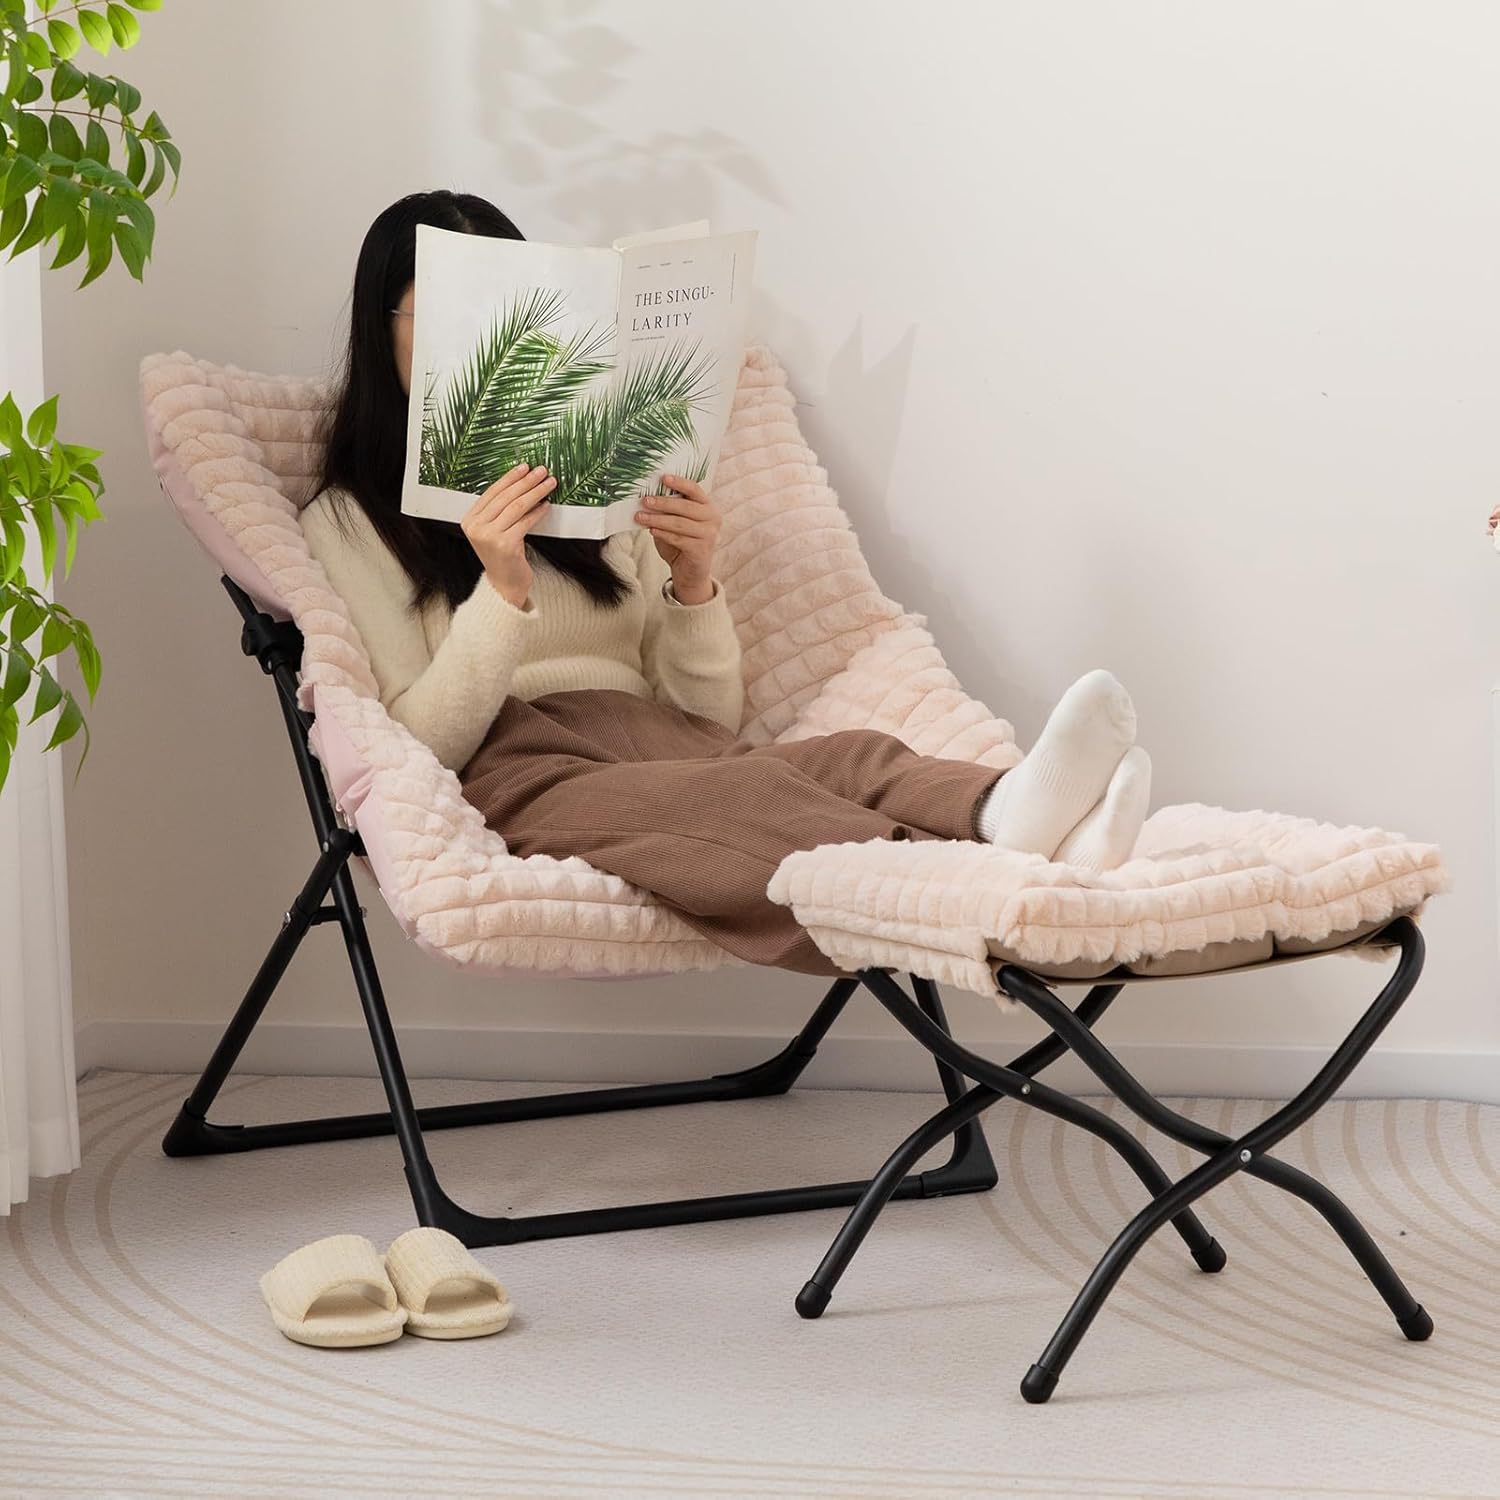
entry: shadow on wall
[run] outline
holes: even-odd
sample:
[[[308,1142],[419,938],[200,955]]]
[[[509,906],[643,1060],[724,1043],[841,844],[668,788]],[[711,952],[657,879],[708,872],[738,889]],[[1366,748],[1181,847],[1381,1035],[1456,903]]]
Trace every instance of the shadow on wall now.
[[[505,178],[591,245],[677,219],[707,217],[717,229],[743,227],[724,223],[727,184],[774,209],[788,208],[768,167],[743,139],[714,127],[633,132],[617,103],[638,80],[632,76],[641,49],[631,37],[607,23],[604,0],[490,0],[479,9],[473,59],[479,128]],[[803,387],[812,374],[798,356],[820,361],[821,339],[798,311],[779,302],[760,282],[752,331],[790,362],[804,430],[861,533],[881,586],[914,610],[927,615],[939,642],[958,651],[960,671],[967,632],[941,581],[902,540],[926,507],[919,499],[890,492],[912,372],[917,329],[913,323],[885,354],[867,357],[863,319],[857,321],[828,363],[820,392]],[[993,684],[996,665],[991,659],[983,675]]]
[[[641,212],[655,212],[658,205],[680,205],[683,217],[714,217],[723,210],[719,187],[727,178],[769,204],[783,202],[765,165],[740,139],[718,129],[655,130],[633,138],[616,120],[604,123],[590,110],[611,101],[629,86],[628,65],[640,49],[629,37],[598,19],[606,10],[601,0],[493,0],[479,11],[479,43],[473,54],[482,133],[495,147],[511,181],[541,199],[590,243],[606,243],[617,235],[657,225],[640,222]]]
[[[631,87],[631,63],[641,49],[630,37],[599,19],[607,10],[602,0],[490,0],[478,10],[478,35],[473,57],[480,133],[494,149],[505,178],[575,231],[581,244],[606,244],[616,237],[673,222],[707,217],[717,230],[756,226],[726,222],[725,184],[731,183],[760,202],[782,209],[787,206],[767,166],[743,139],[708,125],[689,130],[650,130],[635,135],[610,105]],[[811,331],[795,311],[779,302],[760,284],[752,334],[778,349],[811,347]]]

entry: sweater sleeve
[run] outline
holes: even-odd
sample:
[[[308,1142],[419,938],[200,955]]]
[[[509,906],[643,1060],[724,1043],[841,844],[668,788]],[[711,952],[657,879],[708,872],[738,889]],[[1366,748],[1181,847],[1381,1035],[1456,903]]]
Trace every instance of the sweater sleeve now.
[[[533,608],[516,609],[481,575],[472,594],[452,614],[449,632],[435,653],[429,651],[420,613],[411,604],[412,587],[409,577],[356,504],[345,505],[346,531],[334,517],[329,496],[323,495],[303,510],[302,523],[311,553],[321,563],[333,587],[346,604],[367,651],[384,707],[432,749],[444,766],[460,771],[478,748],[508,692],[513,673],[525,654],[539,618]]]
[[[738,733],[743,710],[741,650],[722,584],[715,578],[710,600],[686,606],[665,594],[671,571],[658,553],[649,533],[642,529],[633,537],[633,552],[646,610],[642,644],[643,671],[657,701],[716,720]]]

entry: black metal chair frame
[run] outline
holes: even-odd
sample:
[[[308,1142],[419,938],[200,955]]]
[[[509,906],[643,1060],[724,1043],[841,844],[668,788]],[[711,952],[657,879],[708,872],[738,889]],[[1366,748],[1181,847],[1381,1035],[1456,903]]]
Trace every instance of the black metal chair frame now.
[[[1397,968],[1363,1016],[1306,1088],[1242,1138],[1232,1139],[1170,1110],[1133,1077],[1093,1033],[1093,1025],[1125,987],[1144,980],[1124,970],[1101,978],[1074,1009],[1057,997],[1052,982],[1016,965],[998,968],[998,989],[1040,1017],[1053,1034],[1003,1066],[981,1057],[953,1039],[934,983],[911,974],[911,994],[886,970],[868,969],[836,980],[799,1033],[781,1051],[754,1067],[697,1080],[603,1088],[420,1109],[413,1101],[352,878],[349,860],[364,853],[360,836],[342,825],[307,739],[312,720],[295,699],[303,639],[296,626],[258,611],[249,595],[226,577],[224,583],[243,620],[242,647],[273,679],[321,852],[202,1074],[162,1141],[168,1156],[208,1155],[395,1133],[419,1223],[446,1228],[470,1247],[851,1205],[853,1210],[794,1304],[804,1318],[820,1317],[858,1247],[889,1200],[990,1190],[999,1176],[977,1117],[1001,1098],[1027,1104],[1090,1132],[1116,1151],[1141,1181],[1151,1198],[1109,1247],[1020,1388],[1027,1402],[1047,1401],[1074,1350],[1135,1254],[1158,1229],[1170,1222],[1202,1271],[1217,1272],[1226,1254],[1198,1219],[1191,1205],[1238,1170],[1272,1183],[1315,1207],[1344,1242],[1412,1341],[1430,1337],[1432,1324],[1353,1213],[1321,1183],[1265,1154],[1326,1102],[1357,1065],[1414,986],[1422,967],[1423,942],[1412,920],[1401,917],[1364,941],[1398,948]],[[862,985],[933,1058],[947,1104],[907,1137],[872,1179],[525,1216],[484,1216],[461,1207],[442,1189],[426,1150],[423,1132],[517,1120],[783,1094],[792,1087],[843,1008]],[[390,1111],[243,1126],[211,1122],[207,1114],[308,930],[329,921],[339,923]],[[1071,1049],[1107,1089],[1150,1125],[1205,1155],[1204,1164],[1174,1183],[1136,1137],[1109,1114],[1035,1080],[1035,1076]],[[952,1153],[943,1165],[914,1175],[910,1167],[951,1135]]]

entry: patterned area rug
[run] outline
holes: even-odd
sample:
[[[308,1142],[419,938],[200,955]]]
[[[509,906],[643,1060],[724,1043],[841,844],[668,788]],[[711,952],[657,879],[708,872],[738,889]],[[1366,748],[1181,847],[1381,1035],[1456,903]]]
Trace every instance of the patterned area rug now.
[[[990,1496],[1500,1496],[1500,1109],[1422,1101],[1336,1103],[1277,1153],[1328,1181],[1358,1212],[1438,1323],[1431,1343],[1408,1345],[1342,1246],[1307,1208],[1239,1176],[1200,1205],[1231,1260],[1219,1277],[1199,1274],[1172,1233],[1160,1234],[1132,1266],[1045,1408],[1026,1407],[1016,1388],[1106,1242],[1141,1204],[1139,1185],[1089,1136],[1002,1104],[985,1121],[1002,1175],[994,1193],[894,1204],[876,1228],[820,1322],[799,1320],[791,1302],[842,1220],[834,1211],[479,1250],[508,1287],[519,1313],[501,1336],[457,1345],[408,1338],[368,1351],[313,1351],[280,1338],[259,1299],[256,1277],[289,1249],[331,1232],[364,1232],[382,1248],[413,1219],[391,1138],[183,1161],[164,1159],[158,1142],[189,1082],[181,1077],[98,1073],[81,1085],[85,1163],[72,1177],[39,1183],[0,1229],[0,1494],[130,1496],[945,1497]],[[476,1211],[526,1213],[863,1176],[934,1104],[921,1095],[796,1091],[784,1098],[447,1131],[428,1138],[446,1188]],[[216,1117],[246,1122],[381,1108],[378,1085],[361,1079],[232,1078]],[[1225,1132],[1243,1131],[1271,1107],[1253,1102],[1194,1101],[1186,1111]],[[419,1083],[422,1103],[487,1097],[484,1085]],[[1153,1136],[1157,1156],[1176,1175],[1195,1158]]]

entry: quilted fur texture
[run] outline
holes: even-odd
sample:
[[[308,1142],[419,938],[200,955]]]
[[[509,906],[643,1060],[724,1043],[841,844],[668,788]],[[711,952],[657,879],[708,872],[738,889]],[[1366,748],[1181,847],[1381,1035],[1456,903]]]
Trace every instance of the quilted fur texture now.
[[[312,740],[343,818],[361,834],[383,896],[406,933],[435,955],[469,969],[597,976],[674,972],[736,962],[639,890],[576,859],[516,858],[462,797],[457,777],[380,705],[363,643],[302,537],[297,512],[311,497],[328,392],[320,383],[207,364],[179,351],[142,361],[141,387],[149,444],[164,490],[214,561],[274,615],[295,620],[305,637],[299,701],[315,715]],[[1323,941],[1420,904],[1445,883],[1437,851],[1379,832],[1193,806],[1165,809],[1150,820],[1132,863],[1100,877],[977,844],[844,844],[792,855],[775,874],[769,895],[792,908],[827,955],[848,968],[887,964],[993,995],[992,951],[1044,964],[1080,958],[1126,962],[1253,936]],[[718,567],[741,640],[747,700],[742,736],[758,744],[860,727],[882,728],[920,751],[1007,768],[1021,760],[1010,725],[963,692],[919,617],[884,596],[869,573],[848,520],[800,433],[784,372],[766,348],[748,351],[712,488],[725,513]]]

